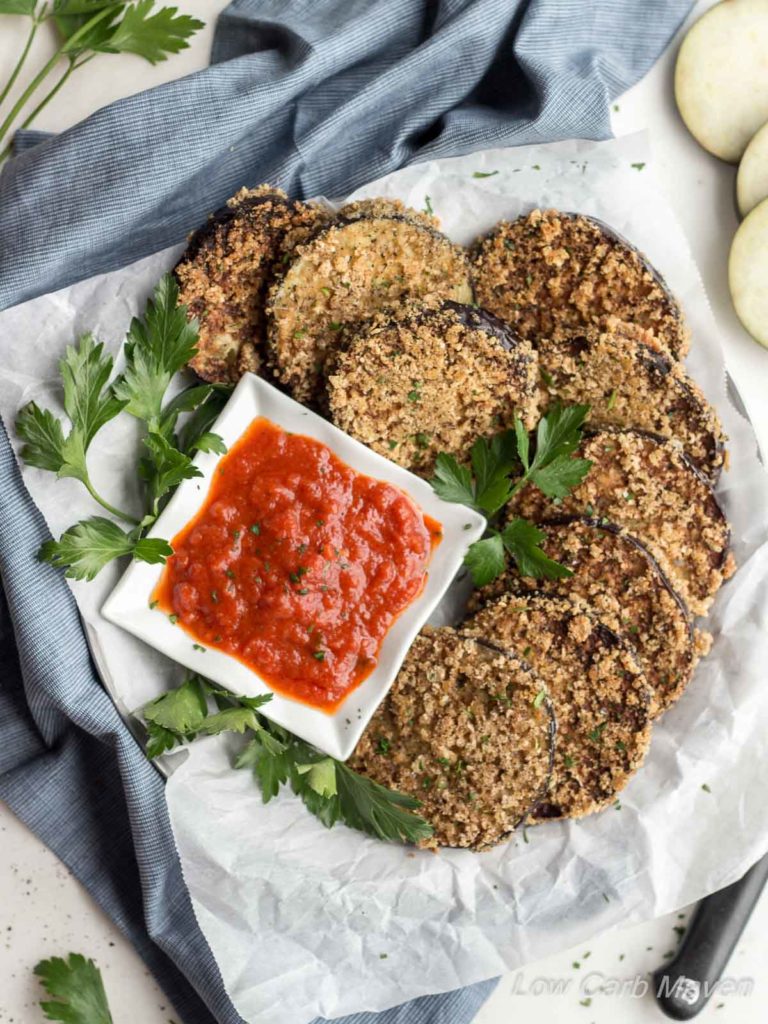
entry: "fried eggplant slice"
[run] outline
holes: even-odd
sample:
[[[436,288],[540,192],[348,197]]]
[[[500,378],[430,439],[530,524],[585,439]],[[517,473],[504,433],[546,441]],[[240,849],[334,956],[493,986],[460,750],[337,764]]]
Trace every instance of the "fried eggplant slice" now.
[[[603,333],[595,330],[540,339],[537,345],[541,374],[550,400],[591,405],[589,423],[593,426],[612,426],[641,429],[679,440],[689,456],[711,482],[716,482],[725,461],[724,435],[717,415],[698,387],[687,375],[681,365],[656,349],[648,332],[634,325],[611,319]]]
[[[189,365],[205,381],[234,384],[245,371],[261,373],[265,363],[265,304],[267,287],[281,263],[299,242],[303,241],[329,219],[328,213],[315,204],[290,201],[284,192],[265,185],[253,190],[242,189],[200,229],[192,235],[186,250],[175,269],[180,291],[180,300],[200,323],[198,352]]]
[[[605,520],[574,517],[563,517],[540,524],[545,536],[542,547],[548,557],[568,567],[574,573],[569,579],[537,580],[509,571],[473,595],[469,608],[475,610],[509,590],[535,590],[555,596],[575,596],[584,600],[602,622],[633,645],[655,696],[658,714],[663,712],[681,695],[691,678],[698,659],[708,648],[708,634],[696,634],[687,607],[645,545],[620,527]]]
[[[593,327],[602,331],[611,315],[650,330],[669,354],[682,359],[689,347],[689,335],[680,306],[656,270],[642,253],[598,220],[582,215],[537,209],[511,222],[501,222],[489,235],[477,242],[474,252],[475,291],[478,303],[509,322],[522,337],[535,341],[561,330],[580,331]]]
[[[582,817],[605,807],[626,784],[642,762],[649,745],[655,705],[652,692],[631,645],[589,612],[584,603],[575,599],[523,592],[509,593],[491,602],[464,623],[462,631],[521,653],[542,678],[553,703],[557,722],[557,735],[553,776],[549,794],[534,811],[530,820]]]
[[[421,307],[395,319],[382,315],[355,331],[347,348],[335,354],[327,383],[328,408],[334,423],[369,447],[418,474],[431,475],[438,452],[448,452],[463,460],[477,437],[489,435],[513,426],[517,414],[530,430],[538,419],[538,359],[530,343],[517,339],[505,323],[482,310],[451,302],[436,308]]]
[[[402,302],[414,299],[472,301],[469,263],[465,252],[418,215],[399,204],[386,203],[383,209],[372,201],[362,208],[356,203],[347,218],[343,207],[338,220],[296,251],[296,257],[269,293],[269,343],[271,364],[277,379],[299,402],[318,402],[327,352],[337,349],[346,326],[365,320],[384,309],[396,309]]]
[[[423,845],[485,849],[506,839],[547,792],[553,763],[555,730],[552,709],[540,678],[523,659],[480,638],[468,638],[447,627],[435,630],[425,629],[415,640],[391,690],[367,727],[348,766],[389,788],[411,795],[421,802],[420,813],[433,825],[435,835]]]
[[[693,615],[706,614],[720,586],[735,570],[735,563],[730,552],[730,528],[710,485],[689,459],[678,442],[638,430],[603,429],[584,439],[577,454],[592,461],[592,467],[582,483],[556,504],[532,486],[525,487],[513,500],[510,515],[519,515],[541,522],[565,514],[584,515],[605,520],[623,527],[646,546]]]

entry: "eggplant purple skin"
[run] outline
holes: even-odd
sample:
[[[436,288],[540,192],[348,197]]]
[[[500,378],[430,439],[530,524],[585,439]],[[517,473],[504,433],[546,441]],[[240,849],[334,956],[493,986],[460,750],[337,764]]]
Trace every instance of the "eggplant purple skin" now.
[[[595,225],[611,240],[626,247],[638,257],[643,266],[651,275],[655,282],[661,289],[670,305],[675,312],[678,323],[682,323],[683,317],[682,311],[678,302],[662,275],[641,251],[626,238],[600,219],[584,214],[579,214],[568,211],[563,215],[573,219],[581,218]]]
[[[214,246],[217,229],[230,223],[246,213],[267,202],[287,208],[293,205],[291,200],[273,193],[266,193],[262,195],[247,197],[233,206],[225,205],[214,211],[205,223],[191,234],[186,248],[176,265],[174,269],[197,258],[203,251]]]
[[[655,558],[642,541],[615,523],[603,517],[595,517],[572,515],[564,515],[544,519],[536,524],[542,527],[553,526],[567,526],[577,523],[622,537],[629,542],[631,546],[641,554],[653,568],[665,589],[673,599],[685,617],[691,645],[694,641],[694,628],[693,619],[685,601],[676,590]]]
[[[642,669],[631,646],[621,636],[595,618],[593,633],[602,645],[609,648],[622,647],[627,651],[642,674]],[[547,802],[543,799],[529,810],[526,817],[535,816],[537,824],[547,820],[557,820],[566,817],[559,806]],[[646,684],[644,706],[647,712],[646,723],[650,721],[650,710],[653,698],[651,689]],[[539,596],[544,598],[548,596],[542,591],[525,591],[524,595],[528,598]],[[602,794],[602,798],[608,799],[612,794]]]
[[[506,350],[512,351],[523,343],[510,324],[484,308],[460,303],[453,300],[444,300],[441,308],[455,313],[461,324],[469,329],[480,330],[498,340]]]
[[[664,296],[675,316],[676,322],[682,325],[683,321],[683,314],[680,305],[662,275],[641,251],[627,239],[604,222],[597,218],[585,214],[568,211],[557,211],[560,216],[573,220],[582,219],[594,225],[611,241],[625,247],[637,256],[642,265],[662,291]],[[498,230],[498,226],[478,238],[472,246],[471,253],[478,253],[484,241],[492,237]],[[517,219],[525,219],[529,214],[522,214]]]
[[[509,839],[520,826],[524,824],[540,805],[549,789],[554,769],[555,752],[556,748],[557,722],[554,707],[549,696],[545,695],[541,706],[545,707],[549,718],[548,733],[548,751],[549,755],[547,777],[539,792],[532,803],[514,824],[510,830],[502,835],[493,845],[497,845]],[[526,670],[535,671],[531,665],[521,656],[515,652],[501,647],[484,638],[463,634],[459,630],[457,635],[463,639],[472,640],[480,646],[513,660],[522,665]]]
[[[705,445],[707,454],[701,465],[688,457],[689,461],[695,464],[700,474],[712,488],[717,482],[723,467],[725,446],[724,441],[708,430]],[[678,364],[675,360],[641,342],[636,342],[640,362],[651,374],[661,378],[666,378]],[[680,394],[685,409],[700,413],[703,407],[701,402],[685,380],[678,380]],[[581,355],[588,344],[588,338],[582,334],[574,334],[568,338],[568,344],[572,346],[574,355]],[[611,429],[610,427],[595,429]]]
[[[711,518],[719,520],[725,529],[725,544],[718,553],[718,561],[712,566],[717,569],[722,569],[725,564],[730,550],[731,538],[731,526],[721,507],[716,495],[712,481],[681,447],[679,453],[686,466],[695,476],[700,484],[704,486],[708,493],[709,504],[708,515],[712,511]],[[601,433],[624,434],[632,434],[662,444],[668,443],[671,439],[655,432],[633,427],[621,428],[610,426],[602,426],[591,430],[588,425],[584,431],[584,438],[589,438]],[[725,450],[722,442],[719,446],[719,451]]]

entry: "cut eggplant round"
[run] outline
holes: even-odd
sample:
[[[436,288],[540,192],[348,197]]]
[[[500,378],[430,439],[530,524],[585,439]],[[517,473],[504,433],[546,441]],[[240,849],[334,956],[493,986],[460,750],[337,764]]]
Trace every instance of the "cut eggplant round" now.
[[[680,48],[675,68],[674,89],[678,110],[687,128],[704,149],[727,162],[737,163],[753,135],[768,119],[768,4],[763,0],[725,0],[706,12],[689,30]]]
[[[469,263],[465,252],[415,213],[398,204],[386,203],[384,207],[371,203],[361,208],[357,203],[348,218],[342,208],[339,222],[327,227],[306,245],[301,247],[283,277],[272,288],[269,301],[269,336],[270,358],[276,377],[298,401],[316,403],[321,392],[326,356],[339,347],[347,327],[412,299],[472,301]]]
[[[438,307],[415,307],[395,319],[382,315],[355,331],[347,348],[336,355],[327,380],[328,406],[333,423],[382,455],[419,474],[431,475],[438,452],[448,452],[463,461],[476,438],[513,427],[516,414],[530,430],[538,418],[538,359],[530,343],[517,338],[506,324],[484,311],[456,303],[445,303]]]
[[[475,293],[479,303],[511,324],[519,335],[534,342],[559,330],[604,329],[609,317],[616,317],[652,331],[665,350],[675,358],[683,358],[689,347],[689,335],[680,306],[657,271],[644,255],[602,222],[584,215],[537,209],[511,222],[501,222],[490,234],[479,240],[474,249]]]
[[[736,181],[736,194],[740,216],[745,217],[761,202],[768,197],[768,122],[751,139],[740,161]]]
[[[434,828],[434,837],[421,845],[485,849],[507,838],[548,791],[554,755],[555,719],[540,676],[523,659],[481,638],[464,637],[448,627],[435,630],[426,629],[416,638],[393,685],[362,736],[348,764],[353,769],[391,789],[412,796],[422,803],[419,812]]]
[[[584,439],[577,453],[592,462],[592,467],[582,483],[556,504],[532,486],[525,487],[513,500],[509,513],[542,522],[567,514],[592,517],[619,525],[645,545],[692,614],[706,614],[720,586],[734,572],[735,566],[729,550],[730,528],[709,483],[689,460],[679,442],[641,431],[603,429]]]
[[[198,351],[189,365],[204,381],[234,384],[245,371],[260,373],[264,369],[265,303],[267,286],[275,274],[275,270],[298,243],[304,241],[330,218],[327,212],[315,204],[290,201],[284,192],[265,185],[253,190],[242,189],[200,229],[193,234],[175,270],[179,288],[179,300],[199,322]]]
[[[626,784],[642,762],[650,742],[651,720],[655,710],[653,694],[631,645],[606,626],[579,600],[533,593],[513,593],[497,598],[464,623],[463,632],[485,638],[503,647],[521,652],[541,677],[554,705],[557,727],[554,770],[549,794],[535,809],[530,820],[580,817],[605,807]]]
[[[717,415],[698,387],[685,372],[681,364],[671,359],[656,347],[651,334],[635,325],[609,319],[604,332],[590,330],[583,333],[561,333],[537,342],[540,368],[550,398],[567,403],[585,403],[591,406],[589,421],[594,427],[607,425],[625,428],[639,428],[679,440],[690,457],[710,481],[716,481],[724,463],[724,435]]]
[[[645,545],[620,527],[605,520],[571,517],[540,523],[545,535],[541,545],[547,556],[568,567],[574,573],[570,578],[555,580],[534,580],[510,570],[488,586],[476,592],[471,607],[480,606],[508,591],[535,590],[556,596],[575,596],[584,600],[599,619],[634,646],[656,700],[657,712],[662,713],[681,695],[691,678],[701,650],[687,607]]]
[[[728,264],[729,286],[734,308],[742,324],[754,339],[762,345],[768,347],[768,199],[764,199],[751,211],[738,228],[732,243]]]

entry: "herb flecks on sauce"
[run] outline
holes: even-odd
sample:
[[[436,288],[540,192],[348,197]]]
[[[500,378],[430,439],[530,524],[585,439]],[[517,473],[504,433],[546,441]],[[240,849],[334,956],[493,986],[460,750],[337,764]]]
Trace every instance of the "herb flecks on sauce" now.
[[[173,540],[174,555],[169,559],[154,597],[197,642],[229,652],[256,672],[274,689],[321,708],[332,709],[375,668],[381,643],[395,620],[421,592],[430,555],[440,538],[440,525],[426,518],[408,496],[390,484],[364,476],[345,464],[325,445],[309,437],[287,433],[266,419],[258,418],[222,460],[201,511]]]

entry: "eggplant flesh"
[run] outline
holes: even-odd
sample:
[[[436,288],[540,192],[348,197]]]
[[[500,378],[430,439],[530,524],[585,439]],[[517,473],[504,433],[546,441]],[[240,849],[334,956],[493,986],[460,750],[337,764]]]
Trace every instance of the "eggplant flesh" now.
[[[272,289],[269,301],[269,344],[271,361],[276,377],[298,401],[316,403],[321,392],[326,358],[339,347],[346,325],[358,323],[385,309],[392,309],[414,299],[472,301],[472,292],[469,267],[465,252],[437,231],[402,215],[382,217],[361,216],[349,221],[336,223],[323,230],[299,252],[280,281]]]

